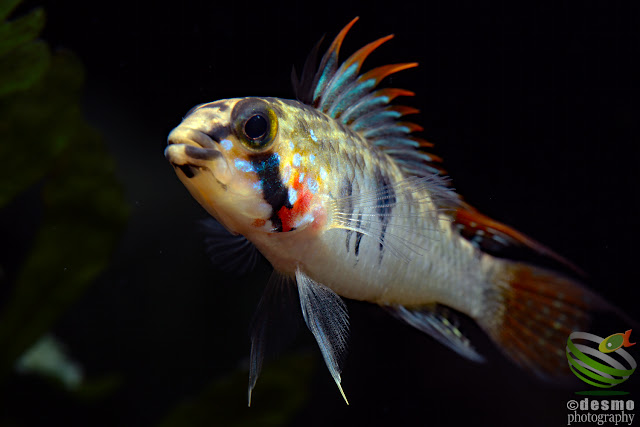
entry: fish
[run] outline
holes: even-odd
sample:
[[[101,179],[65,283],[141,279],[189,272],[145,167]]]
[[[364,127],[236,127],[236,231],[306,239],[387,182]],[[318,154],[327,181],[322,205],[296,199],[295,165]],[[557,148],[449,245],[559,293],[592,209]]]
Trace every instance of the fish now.
[[[486,361],[460,329],[460,318],[470,317],[511,361],[543,380],[552,381],[571,375],[564,350],[570,332],[587,330],[596,313],[619,313],[614,306],[583,285],[579,268],[537,241],[479,212],[457,194],[430,142],[416,135],[424,129],[404,117],[420,113],[416,108],[394,103],[397,98],[415,96],[410,90],[379,86],[389,75],[418,66],[415,62],[389,64],[362,71],[366,57],[394,36],[386,36],[369,43],[340,63],[339,50],[356,17],[339,32],[318,63],[321,41],[313,48],[299,76],[292,72],[296,100],[267,97],[247,97],[219,100],[194,106],[168,136],[165,156],[188,191],[217,222],[207,227],[217,262],[231,270],[250,270],[259,253],[274,267],[251,325],[248,398],[249,405],[266,354],[281,341],[294,312],[300,314],[317,342],[328,370],[347,404],[341,376],[347,351],[349,318],[344,298],[377,304],[396,318],[425,333],[463,357],[478,363]]]

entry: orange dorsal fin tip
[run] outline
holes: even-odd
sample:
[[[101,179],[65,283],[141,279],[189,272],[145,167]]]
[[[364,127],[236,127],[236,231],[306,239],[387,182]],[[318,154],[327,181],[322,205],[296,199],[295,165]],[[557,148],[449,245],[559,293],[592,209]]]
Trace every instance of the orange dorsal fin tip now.
[[[395,106],[387,107],[391,110],[399,112],[402,116],[408,115],[417,114],[421,111],[417,109],[416,108],[407,106],[399,105],[393,105]]]
[[[376,49],[381,45],[395,36],[392,34],[387,36],[380,38],[366,45],[350,56],[341,66],[341,68],[349,68],[354,64],[358,64],[357,71],[358,71],[368,56]]]
[[[350,31],[351,27],[359,20],[359,16],[355,16],[349,23],[343,27],[334,40],[333,44],[331,46],[336,45],[339,47],[349,31]]]
[[[400,96],[415,96],[415,93],[411,91],[403,89],[395,88],[384,88],[379,90],[375,92],[377,92],[379,96],[385,96],[389,98],[389,101],[391,101],[397,97]]]
[[[418,66],[417,61],[412,63],[405,63],[391,64],[378,67],[371,70],[360,76],[358,80],[365,81],[373,79],[376,81],[375,86],[383,79],[391,74],[410,68],[414,68]]]

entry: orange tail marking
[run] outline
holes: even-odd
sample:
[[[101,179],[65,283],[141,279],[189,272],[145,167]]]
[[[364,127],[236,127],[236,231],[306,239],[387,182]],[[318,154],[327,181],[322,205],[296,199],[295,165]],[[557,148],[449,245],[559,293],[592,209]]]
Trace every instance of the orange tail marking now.
[[[603,300],[574,281],[550,271],[520,263],[505,263],[506,269],[497,277],[493,292],[489,293],[494,297],[492,308],[487,311],[486,318],[480,322],[504,353],[518,364],[545,379],[563,377],[570,374],[565,354],[566,339],[572,331],[582,331],[588,329],[590,318],[589,311],[607,309],[608,305]]]

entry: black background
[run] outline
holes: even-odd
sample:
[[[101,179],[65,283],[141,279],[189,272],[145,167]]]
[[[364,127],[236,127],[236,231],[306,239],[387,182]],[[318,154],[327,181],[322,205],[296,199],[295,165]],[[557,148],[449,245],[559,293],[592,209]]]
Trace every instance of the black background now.
[[[344,43],[342,58],[373,39],[395,32],[396,38],[371,55],[364,68],[388,63],[418,61],[421,67],[392,76],[385,84],[413,90],[418,96],[405,102],[420,109],[424,137],[433,142],[459,192],[479,210],[536,238],[587,270],[590,286],[636,318],[639,292],[637,270],[638,218],[640,83],[637,62],[640,52],[639,5],[632,2],[580,2],[524,5],[519,2],[315,2],[311,3],[206,1],[65,3],[30,1],[21,10],[43,4],[48,16],[43,38],[55,48],[72,49],[86,65],[85,115],[106,139],[131,206],[130,223],[109,269],[55,329],[89,373],[123,371],[128,382],[108,403],[79,410],[34,396],[33,404],[48,422],[69,425],[149,425],[161,419],[173,405],[195,394],[212,379],[236,368],[249,353],[247,327],[270,268],[264,265],[249,277],[237,278],[220,273],[207,261],[195,222],[206,215],[179,182],[163,155],[166,136],[193,105],[222,98],[248,96],[294,97],[289,80],[292,64],[300,69],[310,48],[325,32],[330,40],[353,16],[361,17]],[[375,307],[362,303],[349,303],[353,334],[343,384],[352,406],[346,407],[318,358],[308,404],[295,419],[293,425],[463,425],[566,425],[566,400],[575,398],[574,389],[557,389],[538,382],[508,363],[482,334],[472,327],[469,333],[490,362],[480,366],[467,362],[423,335],[391,319]],[[638,390],[637,374],[625,388]],[[254,400],[260,405],[260,382]]]

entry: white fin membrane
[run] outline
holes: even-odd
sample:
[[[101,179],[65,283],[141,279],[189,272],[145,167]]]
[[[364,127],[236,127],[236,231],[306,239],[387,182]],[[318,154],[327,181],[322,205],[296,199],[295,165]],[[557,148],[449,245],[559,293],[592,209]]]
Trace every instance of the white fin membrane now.
[[[443,177],[432,175],[428,177],[410,177],[401,181],[379,187],[372,190],[333,199],[333,228],[354,231],[375,239],[401,261],[408,262],[415,256],[422,256],[429,251],[427,247],[420,246],[405,236],[418,234],[433,241],[443,226],[442,221],[451,222],[451,214],[460,203],[458,196],[450,189],[446,187],[447,182]],[[419,230],[407,220],[411,217],[426,217],[431,221],[429,226]],[[403,203],[410,204],[410,208],[402,210],[394,209],[391,214],[383,213]],[[381,230],[385,230],[385,239],[381,240]]]
[[[340,375],[346,355],[349,330],[349,325],[347,309],[343,300],[329,288],[311,279],[298,268],[296,274],[300,302],[305,322],[317,341],[328,369],[347,405],[348,401],[342,388]]]

